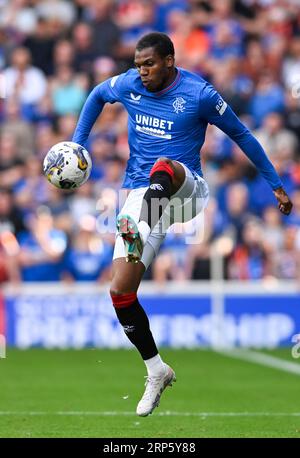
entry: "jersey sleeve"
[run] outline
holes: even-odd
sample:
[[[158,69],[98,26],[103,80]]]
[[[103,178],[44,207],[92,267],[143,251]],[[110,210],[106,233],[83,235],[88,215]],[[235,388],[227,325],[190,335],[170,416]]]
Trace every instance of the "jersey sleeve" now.
[[[272,188],[274,190],[282,186],[282,182],[275,169],[261,145],[244,124],[240,121],[231,108],[215,89],[211,85],[207,85],[200,97],[200,101],[199,103],[201,115],[211,124],[216,125],[234,141],[235,141],[242,150],[253,163]]]
[[[114,103],[118,101],[121,101],[123,85],[122,84],[125,74],[121,74],[113,77],[96,86],[89,95],[81,111],[79,119],[76,126],[72,140],[80,145],[85,146],[91,130],[96,120],[101,113],[105,103]]]

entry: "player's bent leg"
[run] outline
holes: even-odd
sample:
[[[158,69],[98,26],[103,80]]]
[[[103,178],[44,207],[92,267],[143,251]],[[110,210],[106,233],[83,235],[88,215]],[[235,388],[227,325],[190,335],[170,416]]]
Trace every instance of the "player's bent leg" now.
[[[174,371],[167,365],[162,360],[159,354],[151,332],[148,318],[137,297],[137,290],[146,267],[141,262],[135,263],[126,263],[125,258],[116,258],[113,263],[113,278],[110,291],[113,304],[120,323],[123,327],[125,333],[128,338],[138,350],[142,357],[146,365],[148,373],[145,392],[137,407],[137,414],[141,416],[147,416],[158,406],[161,395],[165,388],[170,385],[176,379]]]
[[[172,190],[171,194],[173,195],[174,194],[180,189],[184,182],[186,177],[186,173],[184,168],[181,163],[171,160],[171,165],[174,171],[174,176],[172,182]]]
[[[157,160],[150,171],[150,185],[143,197],[138,225],[132,216],[124,211],[119,214],[117,220],[117,229],[119,236],[123,239],[126,261],[136,263],[141,260],[144,246],[146,243],[151,231],[156,226],[169,202],[172,194],[176,193],[181,186],[185,179],[185,169],[181,164],[175,161],[162,157]]]
[[[151,231],[154,229],[169,204],[171,196],[179,190],[185,180],[185,169],[181,164],[164,157],[160,157],[154,164],[150,172],[150,185],[145,194],[144,194],[139,222],[137,227],[144,245],[147,240]]]
[[[166,172],[172,177],[171,184],[171,194],[173,194],[178,191],[178,190],[182,185],[185,179],[185,170],[181,163],[177,161],[170,159],[166,157],[161,157],[157,159],[150,172],[150,180],[154,173],[159,171]]]
[[[202,213],[206,206],[209,198],[209,190],[206,181],[196,173],[191,171],[184,164],[179,164],[185,171],[185,178],[184,182],[177,192],[171,196],[170,204],[163,215],[162,222],[163,227],[166,228],[175,223],[184,223],[191,222],[195,217],[199,218],[195,222],[195,229],[199,234],[203,229],[203,213]],[[190,232],[191,226],[188,231]]]

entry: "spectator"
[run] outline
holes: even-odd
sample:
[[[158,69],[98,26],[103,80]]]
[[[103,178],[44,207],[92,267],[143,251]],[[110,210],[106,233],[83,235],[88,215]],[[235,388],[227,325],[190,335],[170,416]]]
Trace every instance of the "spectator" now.
[[[91,24],[93,31],[94,41],[96,49],[95,50],[98,56],[110,56],[114,58],[118,55],[118,48],[120,44],[121,30],[117,25],[113,18],[113,6],[111,0],[103,0],[100,2],[92,2],[90,8],[90,12],[92,19]]]
[[[55,229],[53,217],[47,209],[43,208],[38,211],[27,218],[28,229],[20,234],[19,233],[18,239],[20,247],[19,256],[19,263],[21,267],[21,272],[22,280],[26,282],[39,281],[47,282],[50,281],[59,281],[63,265],[62,260],[67,244],[66,236],[62,231]]]
[[[223,231],[230,231],[233,235],[236,243],[240,244],[242,240],[242,234],[244,226],[246,222],[250,215],[248,211],[248,190],[245,184],[239,183],[233,183],[228,186],[226,194],[226,210],[225,217],[223,223]]]
[[[265,150],[271,160],[279,156],[286,161],[286,169],[295,157],[298,146],[298,141],[296,135],[292,132],[284,127],[283,122],[283,114],[271,112],[265,117],[261,128],[255,131],[254,134]]]
[[[111,259],[113,250],[112,246],[103,241],[99,234],[95,234],[95,218],[87,215],[80,218],[76,231],[72,236],[70,246],[65,256],[64,267],[62,278],[68,281],[108,281],[110,275]]]
[[[154,264],[152,270],[153,280],[161,284],[165,283],[168,280],[182,281],[187,279],[186,258],[186,250],[187,246],[186,242],[186,238],[183,227],[179,223],[172,226],[172,232],[169,233],[162,246],[158,255],[154,261]]]
[[[86,87],[84,88],[80,83],[73,72],[71,67],[65,66],[60,66],[55,77],[52,82],[52,99],[53,107],[54,111],[57,115],[62,116],[69,114],[79,114],[81,108],[83,104],[86,97]]]
[[[264,245],[268,250],[272,252],[276,251],[280,251],[283,245],[284,237],[284,231],[282,223],[282,219],[280,214],[277,209],[273,206],[268,206],[270,207],[266,207],[263,213],[263,220],[264,224],[263,227],[263,241]]]
[[[31,119],[31,113],[32,107],[36,106],[45,94],[46,92],[47,81],[42,71],[35,67],[31,66],[31,55],[28,49],[24,47],[17,47],[12,54],[11,61],[12,65],[4,71],[4,75],[6,83],[6,93],[7,97],[15,97],[21,104],[24,116],[29,120]]]
[[[21,212],[19,210],[15,205],[12,192],[5,189],[0,189],[0,233],[11,233],[17,235],[25,229],[25,228]]]
[[[255,121],[256,126],[259,127],[261,126],[265,117],[270,113],[274,112],[283,113],[285,108],[284,92],[281,86],[276,82],[274,77],[269,71],[265,71],[264,75],[261,75],[257,83],[255,91],[253,95],[250,100],[250,105],[249,109],[250,113]]]
[[[12,97],[13,98],[8,98],[5,102],[5,119],[1,127],[1,132],[7,134],[11,135],[15,140],[16,148],[19,153],[20,157],[25,158],[29,155],[33,154],[35,148],[34,141],[34,130],[33,126],[21,118],[20,105],[16,99]]]
[[[22,178],[24,171],[24,161],[20,158],[21,154],[17,151],[16,139],[9,133],[4,133],[0,138],[0,180],[1,186],[12,190]]]
[[[48,185],[42,174],[42,165],[40,160],[36,156],[31,156],[26,159],[24,166],[24,173],[21,180],[16,185],[14,189],[15,199],[18,208],[22,210],[24,216],[35,211],[36,208],[45,203],[47,199]]]
[[[241,280],[255,280],[264,278],[270,271],[266,254],[263,244],[263,229],[260,222],[252,219],[245,224],[242,234],[242,242],[234,250],[231,257],[228,268],[229,276],[230,279]]]
[[[32,64],[36,67],[42,70],[45,75],[50,75],[53,71],[53,50],[55,42],[55,38],[51,30],[51,23],[45,19],[39,16],[35,30],[24,40],[23,45],[30,51],[32,58]]]
[[[290,226],[285,229],[282,249],[280,251],[276,250],[273,254],[272,264],[274,276],[279,279],[282,280],[300,279],[299,260],[299,251],[296,246],[296,237],[297,231],[296,227]]]
[[[97,57],[95,50],[92,27],[87,23],[81,22],[76,24],[73,30],[73,34],[74,58],[74,66],[76,72],[85,72],[90,74],[93,66],[93,63]]]

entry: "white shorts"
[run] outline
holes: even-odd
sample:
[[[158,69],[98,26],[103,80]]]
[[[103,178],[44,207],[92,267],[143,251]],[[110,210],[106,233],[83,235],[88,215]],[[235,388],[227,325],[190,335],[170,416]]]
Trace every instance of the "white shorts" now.
[[[185,170],[186,177],[184,182],[178,191],[171,196],[170,202],[164,211],[160,221],[153,229],[150,234],[144,248],[141,261],[147,269],[157,254],[162,243],[166,235],[166,230],[175,223],[183,223],[190,221],[203,211],[207,204],[209,197],[208,185],[204,179],[194,172],[192,173],[185,165],[181,163]],[[148,187],[143,187],[134,189],[130,192],[120,213],[130,215],[137,224],[139,221],[143,198]],[[125,257],[125,252],[123,239],[117,234],[116,237],[113,259]]]

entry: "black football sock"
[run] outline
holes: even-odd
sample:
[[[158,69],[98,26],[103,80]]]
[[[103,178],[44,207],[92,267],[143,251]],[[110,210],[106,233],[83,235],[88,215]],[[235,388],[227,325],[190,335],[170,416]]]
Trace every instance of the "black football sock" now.
[[[145,194],[143,200],[141,212],[140,217],[140,221],[144,221],[147,223],[151,230],[153,229],[161,217],[170,200],[171,195],[171,191],[172,179],[169,173],[162,171],[156,171],[151,175],[150,180],[150,185]]]
[[[131,342],[138,350],[144,360],[150,359],[158,354],[158,351],[151,332],[148,318],[144,310],[137,299],[136,299],[134,303],[126,307],[115,308],[116,313],[120,323],[123,327],[125,334]]]

